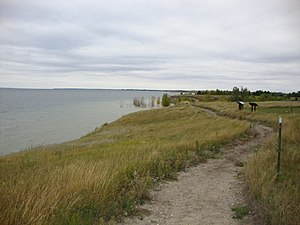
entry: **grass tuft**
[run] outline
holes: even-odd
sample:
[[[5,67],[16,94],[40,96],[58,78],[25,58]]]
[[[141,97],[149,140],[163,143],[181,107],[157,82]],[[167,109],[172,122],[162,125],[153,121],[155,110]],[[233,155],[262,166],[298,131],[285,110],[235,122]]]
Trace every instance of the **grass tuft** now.
[[[232,211],[236,213],[235,214],[233,217],[235,219],[242,219],[249,214],[249,210],[247,206],[244,206],[240,205],[242,206],[237,206],[232,208]]]

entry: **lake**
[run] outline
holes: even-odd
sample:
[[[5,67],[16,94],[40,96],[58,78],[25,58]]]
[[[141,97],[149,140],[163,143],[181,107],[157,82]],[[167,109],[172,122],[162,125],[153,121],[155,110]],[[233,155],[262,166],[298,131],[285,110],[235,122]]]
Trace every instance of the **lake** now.
[[[167,92],[153,91],[112,90],[92,90],[70,89],[36,90],[38,89],[12,89],[0,88],[0,155],[16,152],[24,149],[36,146],[63,142],[79,138],[84,135],[105,123],[114,121],[124,115],[144,109],[134,107],[132,103],[134,98],[140,98],[144,97],[145,104],[149,107],[151,97],[160,97]]]

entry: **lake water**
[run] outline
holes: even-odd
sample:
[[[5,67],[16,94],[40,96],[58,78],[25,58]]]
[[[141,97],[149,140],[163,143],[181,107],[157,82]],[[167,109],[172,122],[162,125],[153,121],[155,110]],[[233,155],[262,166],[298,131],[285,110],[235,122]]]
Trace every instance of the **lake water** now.
[[[147,105],[152,97],[160,97],[166,92],[152,91],[107,90],[43,90],[21,89],[6,89],[0,88],[0,155],[16,152],[27,148],[35,146],[55,143],[59,143],[78,138],[84,135],[107,122],[111,122],[126,114],[141,110],[143,108],[137,108],[132,105],[133,99],[144,97]]]

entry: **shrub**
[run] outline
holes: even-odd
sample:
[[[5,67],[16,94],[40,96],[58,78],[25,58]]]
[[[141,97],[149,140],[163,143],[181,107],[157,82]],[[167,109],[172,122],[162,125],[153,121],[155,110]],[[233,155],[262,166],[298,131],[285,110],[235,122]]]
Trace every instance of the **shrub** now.
[[[158,97],[156,101],[157,105],[159,106],[161,102],[160,99],[160,97]]]
[[[162,98],[162,106],[164,107],[168,107],[171,103],[171,98],[166,94],[164,94]]]

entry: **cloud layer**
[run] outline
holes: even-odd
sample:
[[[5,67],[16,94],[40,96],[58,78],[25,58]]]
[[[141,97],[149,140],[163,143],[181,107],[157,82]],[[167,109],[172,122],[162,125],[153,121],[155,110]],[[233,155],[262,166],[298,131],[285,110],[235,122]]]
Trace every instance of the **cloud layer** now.
[[[298,91],[300,83],[300,2],[296,0],[255,0],[251,1],[231,0],[166,0],[162,1],[144,0],[63,0],[40,1],[36,0],[0,0],[0,87],[28,87],[41,88],[64,87],[99,88],[140,88],[163,89],[230,89],[234,86],[245,86],[252,90],[261,89],[276,91]]]

